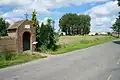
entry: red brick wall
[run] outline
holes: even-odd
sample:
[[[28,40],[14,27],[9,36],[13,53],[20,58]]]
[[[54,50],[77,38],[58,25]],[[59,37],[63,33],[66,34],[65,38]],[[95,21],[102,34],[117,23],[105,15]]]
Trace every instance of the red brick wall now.
[[[26,21],[21,25],[20,26],[17,31],[17,41],[16,39],[17,43],[17,51],[19,52],[23,52],[23,36],[24,32],[29,32],[31,35],[31,39],[30,37],[31,40],[30,45],[31,43],[30,48],[30,49],[34,51],[35,50],[35,46],[32,45],[33,42],[36,41],[36,31],[35,26],[34,28],[31,21]],[[30,25],[30,28],[29,29],[25,28],[25,25]]]
[[[0,52],[11,51],[16,51],[16,46],[15,39],[14,38],[6,37],[1,37],[0,40]]]

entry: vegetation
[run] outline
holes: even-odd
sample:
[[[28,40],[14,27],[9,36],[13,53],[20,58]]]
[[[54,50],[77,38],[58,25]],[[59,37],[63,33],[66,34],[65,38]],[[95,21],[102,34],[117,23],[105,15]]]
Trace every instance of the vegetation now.
[[[7,36],[7,29],[9,25],[8,21],[7,23],[3,18],[0,18],[0,36]]]
[[[116,18],[116,21],[113,25],[113,27],[110,27],[114,30],[113,31],[117,32],[119,38],[120,32],[120,11],[119,14],[118,18]],[[118,5],[120,8],[120,0],[118,0]]]
[[[53,21],[52,19],[48,19],[47,22],[47,24],[45,25],[42,23],[40,30],[40,36],[39,34],[40,38],[40,41],[39,39],[40,43],[39,46],[40,44],[39,50],[47,50],[47,49],[51,50],[55,50],[56,48],[56,33],[54,31],[54,26],[50,25],[54,22]]]
[[[64,15],[63,15],[59,21],[59,25],[62,32],[64,32],[68,35],[76,35],[80,34],[81,35],[88,34],[90,31],[90,23],[91,19],[89,15],[79,15],[71,13],[69,13]]]
[[[8,52],[3,52],[1,53],[0,54],[0,68],[3,68],[9,66],[15,65],[20,63],[24,63],[29,61],[41,58],[45,58],[47,56],[42,56],[38,54],[34,54],[20,53],[21,54]]]
[[[120,18],[116,18],[116,21],[114,25],[113,23],[113,28],[112,26],[113,31],[117,32],[119,38],[120,30]]]
[[[55,51],[49,52],[51,51],[45,53],[57,54],[61,54],[67,52],[68,52],[79,49],[85,48],[96,45],[111,41],[115,39],[117,39],[117,38],[109,36],[64,36],[60,37],[60,38],[58,43],[57,43],[59,46],[57,50]]]
[[[37,50],[41,50],[40,51],[49,49],[50,50],[55,50],[56,46],[56,34],[54,30],[54,21],[52,19],[48,19],[46,24],[42,23],[40,27],[39,23],[37,19],[36,13],[35,9],[32,14],[32,19],[31,19],[33,23],[33,24],[36,28],[36,39],[38,43],[36,47],[37,47]]]
[[[120,6],[120,0],[116,0],[118,1],[118,6]]]
[[[36,29],[36,41],[38,42],[36,46],[37,50],[40,46],[41,40],[40,42],[41,38],[40,36],[41,32],[41,29],[39,23],[39,21],[37,19],[37,12],[34,10],[32,13],[32,19],[31,20]]]

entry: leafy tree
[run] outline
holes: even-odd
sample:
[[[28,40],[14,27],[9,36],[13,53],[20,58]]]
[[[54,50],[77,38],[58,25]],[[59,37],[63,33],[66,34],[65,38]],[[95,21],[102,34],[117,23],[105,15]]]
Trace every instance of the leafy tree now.
[[[84,35],[85,34],[89,34],[90,30],[90,26],[91,26],[90,22],[91,20],[90,16],[86,15],[79,15],[79,24],[80,34]]]
[[[107,32],[107,35],[110,36],[113,34],[111,32]]]
[[[56,37],[55,39],[56,36],[54,30],[54,26],[50,24],[54,24],[52,23],[55,22],[50,19],[48,19],[48,25],[47,23],[46,27],[47,25],[48,35],[47,48],[50,49],[55,50],[56,44]]]
[[[39,48],[41,45],[45,45],[46,41],[48,36],[47,37],[46,26],[43,24],[45,23],[42,23],[40,28],[39,31],[39,35],[36,36],[40,38],[37,38],[40,40],[37,40],[38,42],[39,47],[38,45]]]
[[[114,23],[112,28],[113,30],[114,31],[118,33],[118,37],[119,37],[120,31],[120,18],[116,18],[116,20],[115,25]]]
[[[112,30],[118,33],[118,37],[119,37],[120,31],[120,11],[119,14],[118,18],[116,18],[116,22],[112,25],[114,26],[110,28],[114,29]],[[120,8],[120,0],[118,0],[118,5]]]
[[[36,28],[36,39],[38,43],[37,46],[36,46],[38,50],[41,50],[41,48],[55,50],[56,46],[56,37],[55,39],[56,35],[55,37],[54,27],[54,23],[55,23],[52,19],[48,19],[47,22],[47,23],[45,26],[43,22],[40,27],[39,23],[37,19],[36,13],[35,9],[32,13],[32,20],[33,24]]]
[[[0,18],[0,36],[7,36],[7,29],[9,25],[8,21],[7,23],[3,18]]]
[[[120,0],[116,0],[118,1],[118,6],[120,6]]]
[[[53,27],[54,23],[53,25],[54,21],[52,19],[48,19],[47,22],[47,23],[45,26],[42,22],[40,29],[40,35],[39,33],[40,41],[39,39],[40,43],[39,41],[40,45],[39,43],[40,47],[39,46],[40,50],[42,49],[40,48],[44,49],[43,48],[46,50],[47,49],[55,50],[56,48],[56,33],[54,31],[54,25]]]
[[[95,33],[95,35],[100,35],[97,33]]]
[[[37,12],[34,10],[32,13],[32,19],[31,19],[34,26],[37,26],[38,24],[37,16]]]
[[[77,20],[78,16],[77,14],[68,13],[68,14],[63,15],[59,21],[59,25],[62,31],[66,33],[68,35],[69,35],[73,34],[75,26],[77,26],[77,22],[78,18]]]
[[[73,35],[78,34],[76,35],[81,34],[88,34],[90,31],[90,23],[91,19],[90,16],[86,15],[79,15],[71,13],[69,13],[64,15],[63,15],[59,21],[59,24],[61,31],[65,32],[67,35]]]
[[[32,19],[31,20],[36,29],[36,41],[39,43],[36,45],[37,49],[40,47],[40,28],[39,21],[37,19],[37,12],[34,10],[32,13]]]

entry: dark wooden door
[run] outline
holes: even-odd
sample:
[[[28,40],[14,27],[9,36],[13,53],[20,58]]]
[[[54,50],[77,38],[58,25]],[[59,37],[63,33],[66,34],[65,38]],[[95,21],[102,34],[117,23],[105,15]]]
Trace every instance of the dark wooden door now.
[[[30,50],[30,33],[29,32],[25,32],[23,35],[23,51]]]

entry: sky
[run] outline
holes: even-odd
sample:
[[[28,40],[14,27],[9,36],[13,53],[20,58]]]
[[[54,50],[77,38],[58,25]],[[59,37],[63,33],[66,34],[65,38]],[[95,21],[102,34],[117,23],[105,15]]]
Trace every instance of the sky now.
[[[32,11],[35,9],[37,12],[37,16],[39,21],[41,22],[45,20],[47,18],[52,18],[55,22],[55,29],[58,30],[59,28],[58,23],[59,25],[59,20],[64,14],[69,13],[77,13],[78,15],[81,14],[86,14],[90,16],[91,18],[91,32],[106,32],[111,31],[110,27],[112,27],[112,23],[113,25],[118,15],[118,13],[120,10],[120,9],[117,5],[117,1],[113,0],[0,0],[0,17],[2,17],[7,21],[11,23],[15,22],[16,21],[25,19],[25,15],[24,14],[28,13],[29,20],[31,17]]]

